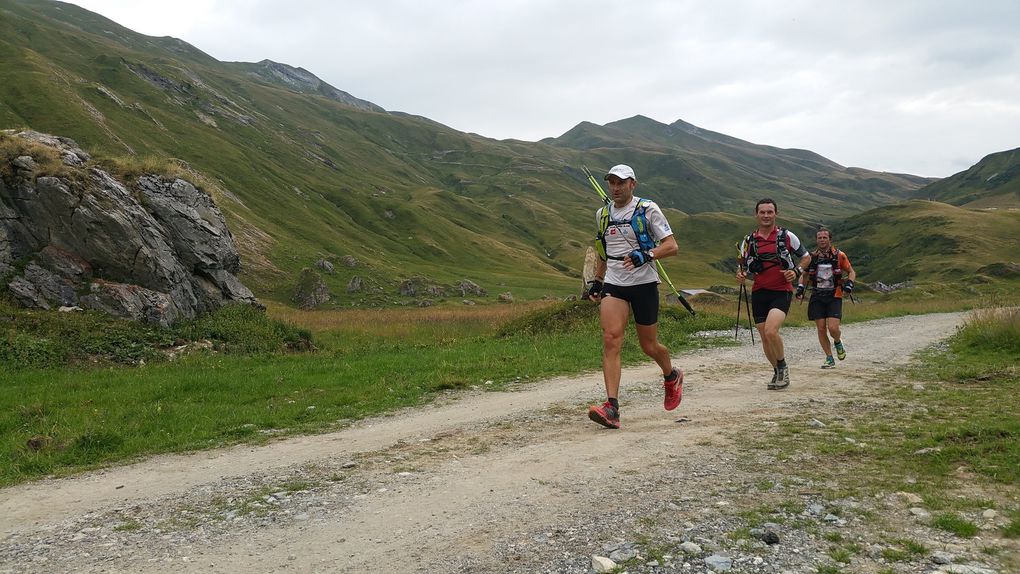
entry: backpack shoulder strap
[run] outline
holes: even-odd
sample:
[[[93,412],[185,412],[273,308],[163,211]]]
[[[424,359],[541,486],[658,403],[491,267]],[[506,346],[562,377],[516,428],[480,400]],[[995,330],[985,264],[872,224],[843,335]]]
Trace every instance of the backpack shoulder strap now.
[[[608,228],[610,219],[610,213],[607,205],[600,208],[597,213],[598,214],[599,228],[599,235],[603,235]]]

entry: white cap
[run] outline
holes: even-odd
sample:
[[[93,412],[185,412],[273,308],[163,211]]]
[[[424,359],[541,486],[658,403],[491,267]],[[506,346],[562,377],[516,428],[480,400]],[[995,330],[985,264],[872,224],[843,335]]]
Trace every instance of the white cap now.
[[[607,181],[610,175],[615,175],[623,180],[630,179],[636,179],[634,171],[629,165],[620,164],[611,168],[604,178]]]

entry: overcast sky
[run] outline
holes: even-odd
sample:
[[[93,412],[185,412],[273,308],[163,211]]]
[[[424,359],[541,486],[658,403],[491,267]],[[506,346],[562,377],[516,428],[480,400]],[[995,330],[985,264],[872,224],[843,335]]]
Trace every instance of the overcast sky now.
[[[421,115],[461,130],[495,138],[539,139],[564,133],[582,120],[602,124],[640,114],[664,123],[680,120],[756,143],[812,150],[846,166],[942,177],[964,170],[989,153],[1020,147],[1020,0],[915,1],[791,0],[782,1],[434,0],[74,0],[78,4],[145,35],[178,37],[220,60],[253,62],[268,59],[307,69],[335,87],[386,108]]]

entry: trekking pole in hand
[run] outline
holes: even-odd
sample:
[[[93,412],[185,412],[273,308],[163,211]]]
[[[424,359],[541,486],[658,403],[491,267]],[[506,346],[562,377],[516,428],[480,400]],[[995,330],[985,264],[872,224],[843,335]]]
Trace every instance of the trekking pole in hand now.
[[[740,312],[741,311],[742,297],[744,289],[744,285],[742,283],[740,286],[740,290],[738,294],[738,301],[734,336],[735,340],[738,340],[739,327],[740,327],[739,323],[741,315]]]
[[[735,331],[739,331],[740,309],[740,300],[743,299],[748,317],[748,328],[751,335],[752,343],[755,344],[754,335],[754,331],[751,319],[751,306],[746,285],[746,272],[744,264],[745,258],[745,252],[742,244],[738,242],[736,248],[738,255],[737,257],[738,271],[745,271],[744,279],[740,284],[740,290],[738,294],[737,327]]]
[[[746,285],[742,285],[743,293],[745,301],[745,306],[747,314],[749,327],[749,331],[751,335],[752,343],[753,345],[755,342],[754,335],[754,331],[751,314],[751,306],[749,298],[748,291]]]
[[[849,297],[852,303],[856,304],[856,301],[853,295],[853,291],[855,286],[854,280],[847,279],[844,284],[843,289],[844,293]]]

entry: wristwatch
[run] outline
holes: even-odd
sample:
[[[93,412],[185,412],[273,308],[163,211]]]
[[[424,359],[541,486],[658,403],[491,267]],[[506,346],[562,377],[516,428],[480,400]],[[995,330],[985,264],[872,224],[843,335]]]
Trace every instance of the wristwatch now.
[[[648,250],[647,253],[650,259],[655,259],[655,257],[654,253],[650,250]]]

